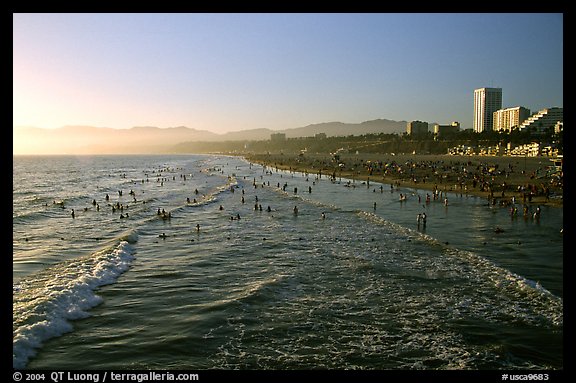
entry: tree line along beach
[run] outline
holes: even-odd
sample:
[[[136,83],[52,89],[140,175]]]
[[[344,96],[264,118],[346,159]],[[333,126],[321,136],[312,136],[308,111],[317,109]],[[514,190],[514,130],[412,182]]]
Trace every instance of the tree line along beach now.
[[[459,193],[476,196],[487,199],[492,204],[505,205],[512,202],[538,205],[563,206],[563,172],[547,157],[474,156],[453,156],[449,155],[372,153],[361,154],[345,153],[336,154],[308,153],[293,154],[277,153],[256,153],[245,155],[248,160],[280,169],[317,174],[328,177],[345,178],[361,182],[373,182],[388,183],[403,187]]]

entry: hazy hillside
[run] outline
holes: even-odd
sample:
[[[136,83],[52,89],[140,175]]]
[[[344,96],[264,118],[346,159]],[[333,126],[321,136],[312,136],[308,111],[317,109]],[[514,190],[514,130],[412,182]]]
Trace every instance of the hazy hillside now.
[[[21,128],[14,128],[13,133],[13,151],[17,154],[87,154],[100,153],[104,154],[139,153],[160,153],[165,152],[165,148],[182,141],[209,141],[218,139],[218,135],[210,132],[181,127],[161,129],[154,127],[136,127],[129,129],[121,129],[101,128],[82,126],[67,126],[59,129]]]
[[[13,129],[13,153],[18,154],[89,154],[100,153],[105,154],[162,153],[177,144],[185,142],[257,141],[270,139],[271,133],[285,133],[287,138],[310,137],[320,133],[325,133],[328,137],[358,135],[373,133],[401,133],[405,131],[406,122],[380,119],[356,124],[352,123],[333,122],[314,124],[303,127],[278,131],[263,129],[248,130],[218,134],[203,130],[198,130],[185,127],[162,128],[152,127],[134,127],[130,129],[116,129],[85,126],[68,126],[57,129],[45,129],[30,127],[17,127]]]
[[[285,130],[280,132],[286,133],[287,138],[304,137],[313,136],[319,133],[325,133],[329,136],[341,136],[358,135],[376,133],[401,133],[406,131],[406,121],[396,121],[384,119],[379,119],[358,123],[353,123],[331,122],[314,124],[299,128]]]

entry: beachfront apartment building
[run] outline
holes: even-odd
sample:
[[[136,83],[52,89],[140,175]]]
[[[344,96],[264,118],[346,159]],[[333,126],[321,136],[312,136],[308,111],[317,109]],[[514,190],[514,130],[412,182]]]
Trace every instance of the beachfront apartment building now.
[[[474,89],[474,117],[473,128],[474,132],[479,133],[492,130],[493,126],[493,113],[502,108],[502,88],[485,88]]]
[[[407,134],[410,135],[418,135],[427,134],[428,132],[428,128],[429,124],[426,122],[415,120],[416,121],[411,121],[407,123]]]
[[[522,123],[520,124],[519,129],[522,130],[529,129],[537,133],[541,134],[545,132],[548,128],[552,128],[556,130],[559,122],[563,122],[563,108],[555,107],[546,108],[539,111],[531,116]]]
[[[450,124],[446,125],[435,124],[433,129],[434,137],[437,138],[447,134],[454,133],[458,132],[460,129],[460,123],[456,121],[455,121]]]
[[[530,110],[521,106],[511,107],[512,108],[500,109],[493,113],[493,125],[492,130],[500,132],[511,132],[513,128],[517,128],[526,120],[530,117]]]

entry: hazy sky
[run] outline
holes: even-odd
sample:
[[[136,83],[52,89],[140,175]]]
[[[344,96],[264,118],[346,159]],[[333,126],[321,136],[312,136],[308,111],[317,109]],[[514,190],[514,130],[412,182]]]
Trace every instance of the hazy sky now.
[[[13,14],[13,126],[59,127],[67,125],[86,125],[115,128],[142,126],[172,127],[183,126],[220,133],[255,128],[284,129],[331,121],[354,123],[380,118],[447,123],[459,120],[463,129],[472,128],[473,89],[483,87],[503,87],[503,107],[524,106],[534,111],[551,106],[563,106],[563,14],[502,14],[399,14],[328,13],[296,14],[106,14]]]

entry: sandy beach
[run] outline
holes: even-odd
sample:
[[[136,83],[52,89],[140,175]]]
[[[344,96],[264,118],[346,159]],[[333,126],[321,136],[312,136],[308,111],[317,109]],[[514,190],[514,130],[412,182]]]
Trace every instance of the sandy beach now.
[[[328,177],[345,178],[361,182],[377,182],[391,184],[401,187],[412,187],[421,189],[460,193],[478,196],[489,200],[494,204],[508,205],[512,202],[528,204],[559,206],[563,206],[563,172],[554,171],[553,162],[547,157],[462,156],[413,154],[357,154],[343,153],[335,157],[329,154],[305,154],[300,155],[286,154],[252,154],[244,156],[250,161],[281,169],[320,175]]]

